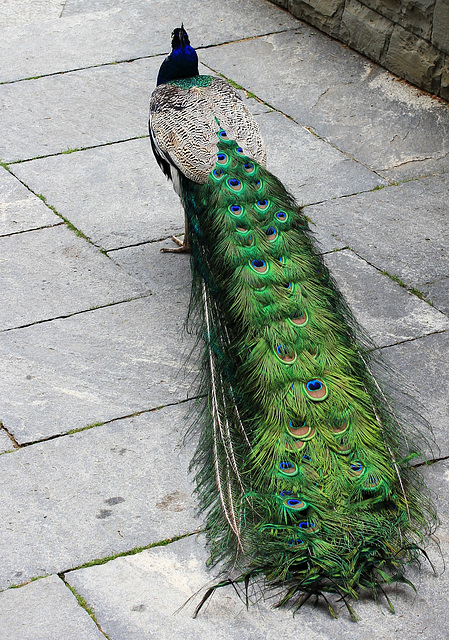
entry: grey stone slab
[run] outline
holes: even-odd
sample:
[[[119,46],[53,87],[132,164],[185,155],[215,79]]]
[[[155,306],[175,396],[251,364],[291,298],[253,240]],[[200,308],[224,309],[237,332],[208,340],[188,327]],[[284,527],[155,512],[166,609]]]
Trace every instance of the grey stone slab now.
[[[411,387],[411,399],[409,403],[412,408],[420,404],[419,411],[429,422],[433,430],[435,443],[433,447],[435,456],[442,457],[449,455],[449,376],[448,371],[449,331],[443,333],[432,335],[394,346],[382,350],[383,357],[402,377]]]
[[[8,590],[0,593],[0,626],[3,640],[47,640],[59,638],[66,640],[104,640],[104,636],[87,612],[80,607],[75,597],[59,577],[51,576],[28,584],[18,589]]]
[[[5,162],[28,159],[40,156],[142,136],[148,134],[149,95],[154,85],[161,58],[152,59],[82,70],[72,73],[56,75],[18,83],[0,85],[1,114],[0,125],[0,158]]]
[[[0,334],[0,359],[1,397],[0,420],[20,444],[30,442],[137,412],[180,401],[195,394],[196,388],[189,373],[195,366],[195,358],[184,371],[185,362],[192,346],[191,340],[183,335],[183,324],[186,316],[189,294],[153,296],[84,313]]]
[[[175,248],[175,243],[170,239],[159,242],[152,242],[133,247],[126,248],[110,252],[109,256],[129,274],[138,279],[156,295],[173,295],[172,291],[180,291],[174,295],[187,295],[190,290],[191,283],[190,258],[188,254],[181,254],[161,253],[161,248]]]
[[[421,289],[427,283],[441,279],[449,274],[449,258],[447,250],[449,239],[449,229],[447,211],[447,197],[449,185],[449,174],[407,183],[306,208],[306,212],[319,227],[323,224],[333,237],[349,246],[370,263],[394,276],[398,276],[406,285]]]
[[[79,237],[65,225],[0,238],[0,273],[2,281],[1,294],[3,302],[0,306],[0,326],[2,330],[21,326],[129,299],[147,292],[138,282],[124,273],[112,262],[84,239]]]
[[[149,139],[145,138],[76,153],[59,155],[14,166],[14,170],[20,178],[38,192],[44,193],[49,203],[96,244],[108,249],[159,239],[182,231],[184,226],[184,214],[179,199],[154,160]]]
[[[12,2],[5,0],[0,3],[0,28],[5,27],[23,25],[35,22],[41,23],[47,20],[56,19],[60,17],[64,4],[64,0],[15,0]]]
[[[184,20],[194,47],[198,47],[255,36],[294,27],[297,22],[292,16],[269,3],[250,0],[242,3],[237,0],[196,0],[194,12],[190,0],[152,0],[151,2],[103,3],[100,11],[91,11],[86,3],[87,12],[70,15],[70,4],[63,10],[62,19],[42,21],[37,24],[21,25],[2,29],[0,36],[0,82],[4,82],[141,57],[170,52],[170,32]]]
[[[17,83],[0,85],[0,158],[5,162],[12,162],[110,143],[148,135],[149,97],[155,85],[159,68],[164,58],[155,57],[150,59],[80,70],[72,73],[60,74]],[[245,99],[250,109],[257,114],[268,109],[253,99]],[[200,64],[200,73],[210,74],[211,70]],[[16,165],[10,169],[18,173],[22,166]]]
[[[162,409],[28,447],[0,457],[1,528],[2,550],[0,561],[0,584],[2,588],[15,584],[20,584],[34,576],[65,571],[90,561],[127,551],[197,530],[202,525],[193,515],[195,506],[188,470],[192,447],[180,447],[185,427],[186,404]]]
[[[38,198],[27,189],[13,176],[6,170],[0,168],[0,236],[53,225],[61,223],[61,220]]]
[[[14,448],[13,442],[12,441],[1,427],[1,424],[0,427],[0,454],[8,451],[12,451]]]
[[[195,621],[191,616],[199,597],[180,609],[193,594],[213,582],[214,570],[207,572],[205,568],[206,553],[203,547],[204,539],[190,537],[163,547],[155,548],[130,557],[119,558],[104,565],[86,568],[66,574],[66,579],[91,605],[102,628],[112,640],[144,640],[156,637],[160,640],[210,638],[220,640],[240,638],[244,640],[274,640],[279,637],[279,629],[287,640],[300,638],[352,640],[356,637],[362,640],[389,640],[393,637],[412,640],[419,636],[430,637],[426,633],[431,628],[431,637],[445,640],[449,631],[449,620],[445,614],[449,592],[447,572],[435,578],[427,565],[420,575],[410,572],[418,587],[418,596],[408,587],[388,590],[397,612],[395,616],[390,614],[384,601],[377,604],[365,598],[355,604],[354,608],[361,618],[357,625],[351,622],[341,603],[335,605],[340,613],[338,621],[332,619],[324,606],[315,607],[308,603],[293,617],[291,611],[273,610],[269,603],[258,602],[247,610],[231,588],[219,590]],[[444,523],[439,532],[444,554],[449,550],[447,501],[449,492],[447,466],[440,464],[425,470],[425,474],[434,488],[439,488],[441,511]],[[431,556],[440,570],[442,564],[435,549]]]
[[[390,179],[401,180],[441,171],[448,166],[449,108],[446,104],[403,82],[350,49],[305,25],[299,23],[296,30],[212,48],[199,52],[201,60],[293,118],[300,124],[312,128],[320,135],[354,158]]]
[[[403,288],[350,251],[346,250],[325,255],[326,263],[359,323],[378,346],[384,346],[436,332],[449,329],[449,318]]]
[[[373,189],[377,186],[389,183],[308,131],[277,112],[262,114],[257,118],[267,146],[268,169],[277,175],[297,199],[299,204],[307,205],[354,193]]]

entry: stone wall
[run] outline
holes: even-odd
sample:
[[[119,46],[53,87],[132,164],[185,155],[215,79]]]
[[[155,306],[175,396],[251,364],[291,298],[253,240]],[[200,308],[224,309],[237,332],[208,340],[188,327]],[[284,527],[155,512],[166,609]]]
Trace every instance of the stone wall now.
[[[275,4],[287,9],[295,16],[317,27],[326,33],[355,49],[399,76],[428,91],[449,100],[449,0],[270,0]]]

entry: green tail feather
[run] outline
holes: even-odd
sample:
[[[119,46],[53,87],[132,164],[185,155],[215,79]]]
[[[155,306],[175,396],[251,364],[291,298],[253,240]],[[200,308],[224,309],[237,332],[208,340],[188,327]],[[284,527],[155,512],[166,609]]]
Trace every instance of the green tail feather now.
[[[220,132],[218,163],[203,186],[183,179],[183,199],[188,218],[194,280],[193,297],[203,316],[202,329],[206,344],[204,365],[208,402],[201,418],[201,439],[194,460],[201,507],[207,514],[207,530],[212,564],[225,559],[231,576],[227,584],[264,576],[268,585],[280,591],[279,604],[301,605],[311,594],[336,593],[353,599],[365,588],[382,594],[382,584],[403,580],[404,565],[417,560],[425,537],[436,524],[436,515],[410,462],[418,452],[408,445],[405,429],[373,375],[375,365],[349,311],[313,243],[307,221],[281,183],[263,167],[243,155],[236,142]]]

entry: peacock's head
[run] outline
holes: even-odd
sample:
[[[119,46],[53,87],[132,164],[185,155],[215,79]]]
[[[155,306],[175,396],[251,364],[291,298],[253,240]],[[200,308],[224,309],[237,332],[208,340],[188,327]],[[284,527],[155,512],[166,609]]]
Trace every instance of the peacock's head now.
[[[172,50],[182,48],[190,45],[190,41],[188,35],[183,26],[182,23],[180,28],[175,28],[172,33]]]
[[[172,50],[169,56],[163,62],[160,69],[157,81],[158,85],[171,81],[195,76],[199,74],[198,67],[198,58],[195,50],[190,45],[189,37],[182,24],[180,28],[175,28],[172,33]]]

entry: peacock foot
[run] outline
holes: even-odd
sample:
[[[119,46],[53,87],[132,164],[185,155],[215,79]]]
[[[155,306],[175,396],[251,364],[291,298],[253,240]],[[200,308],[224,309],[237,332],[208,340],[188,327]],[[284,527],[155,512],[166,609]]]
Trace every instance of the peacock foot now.
[[[170,248],[164,247],[160,249],[161,252],[178,253],[190,253],[190,246],[185,235],[184,238],[184,242],[175,236],[171,236],[172,240],[178,245],[178,248]]]

